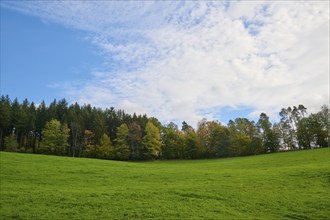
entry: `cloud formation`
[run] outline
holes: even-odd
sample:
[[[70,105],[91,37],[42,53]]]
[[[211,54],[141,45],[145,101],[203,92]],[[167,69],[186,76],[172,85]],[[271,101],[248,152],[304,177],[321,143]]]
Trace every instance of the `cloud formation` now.
[[[62,87],[70,100],[105,107],[113,106],[124,109],[129,112],[145,113],[155,116],[164,122],[185,120],[194,125],[203,117],[219,119],[222,109],[242,107],[252,109],[249,116],[257,118],[262,111],[274,117],[282,107],[304,104],[312,111],[317,110],[321,105],[329,103],[329,1],[287,2],[274,1],[210,2],[119,2],[87,1],[25,2],[5,2],[2,6],[38,17],[47,22],[55,22],[68,27],[85,31],[87,40],[97,46],[104,60],[105,65],[92,72],[90,80],[77,83],[66,82]]]

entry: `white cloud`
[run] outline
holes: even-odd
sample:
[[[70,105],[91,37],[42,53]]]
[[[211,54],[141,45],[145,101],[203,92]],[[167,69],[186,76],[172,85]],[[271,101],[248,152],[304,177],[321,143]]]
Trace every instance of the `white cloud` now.
[[[313,111],[329,101],[329,1],[292,2],[262,1],[224,2],[93,2],[67,1],[60,2],[7,2],[3,6],[41,17],[45,21],[56,22],[72,28],[86,31],[89,41],[98,46],[106,62],[116,62],[118,68],[115,72],[104,67],[103,71],[91,74],[91,80],[77,85],[64,87],[71,99],[103,107],[113,106],[124,109],[129,112],[147,113],[164,121],[185,120],[194,125],[203,117],[215,118],[222,108],[243,106],[253,109],[249,116],[258,117],[259,112],[266,112],[273,117],[283,107],[304,104]]]

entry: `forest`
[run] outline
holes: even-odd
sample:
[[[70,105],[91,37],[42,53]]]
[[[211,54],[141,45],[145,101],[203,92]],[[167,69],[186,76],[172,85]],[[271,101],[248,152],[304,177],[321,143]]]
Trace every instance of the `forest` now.
[[[214,158],[255,155],[283,151],[329,147],[329,122],[330,114],[328,105],[323,105],[317,113],[309,114],[303,105],[282,108],[279,113],[280,120],[272,124],[266,113],[261,113],[257,122],[244,118],[231,119],[226,126],[217,121],[210,121],[203,119],[199,122],[196,129],[184,121],[180,127],[173,122],[164,125],[156,118],[145,115],[128,114],[121,110],[117,110],[113,107],[105,109],[97,108],[90,105],[69,104],[65,99],[55,100],[48,105],[43,101],[38,105],[25,99],[20,103],[16,97],[13,101],[7,96],[2,95],[0,102],[0,150],[18,152],[107,159],[124,160],[183,159]]]

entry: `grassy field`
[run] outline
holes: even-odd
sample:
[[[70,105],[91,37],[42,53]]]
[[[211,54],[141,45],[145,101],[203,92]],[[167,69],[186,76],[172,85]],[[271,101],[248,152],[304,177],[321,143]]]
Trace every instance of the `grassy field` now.
[[[178,161],[132,162],[123,162],[25,154],[9,153],[1,152],[1,185],[0,211],[1,219],[330,219],[330,203],[329,148],[246,157],[222,159]]]

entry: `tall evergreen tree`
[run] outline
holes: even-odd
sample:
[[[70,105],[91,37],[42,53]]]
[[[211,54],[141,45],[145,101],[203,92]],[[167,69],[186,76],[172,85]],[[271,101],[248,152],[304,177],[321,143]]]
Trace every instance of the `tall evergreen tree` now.
[[[36,151],[38,151],[40,146],[40,143],[42,139],[42,131],[45,126],[46,123],[52,119],[48,118],[48,110],[46,105],[44,101],[42,101],[40,105],[37,107],[36,112],[35,130],[36,146],[35,152]]]
[[[11,133],[10,129],[11,115],[11,105],[10,100],[8,96],[1,96],[0,103],[0,150],[2,150],[4,149],[3,144],[3,139],[5,135]]]

